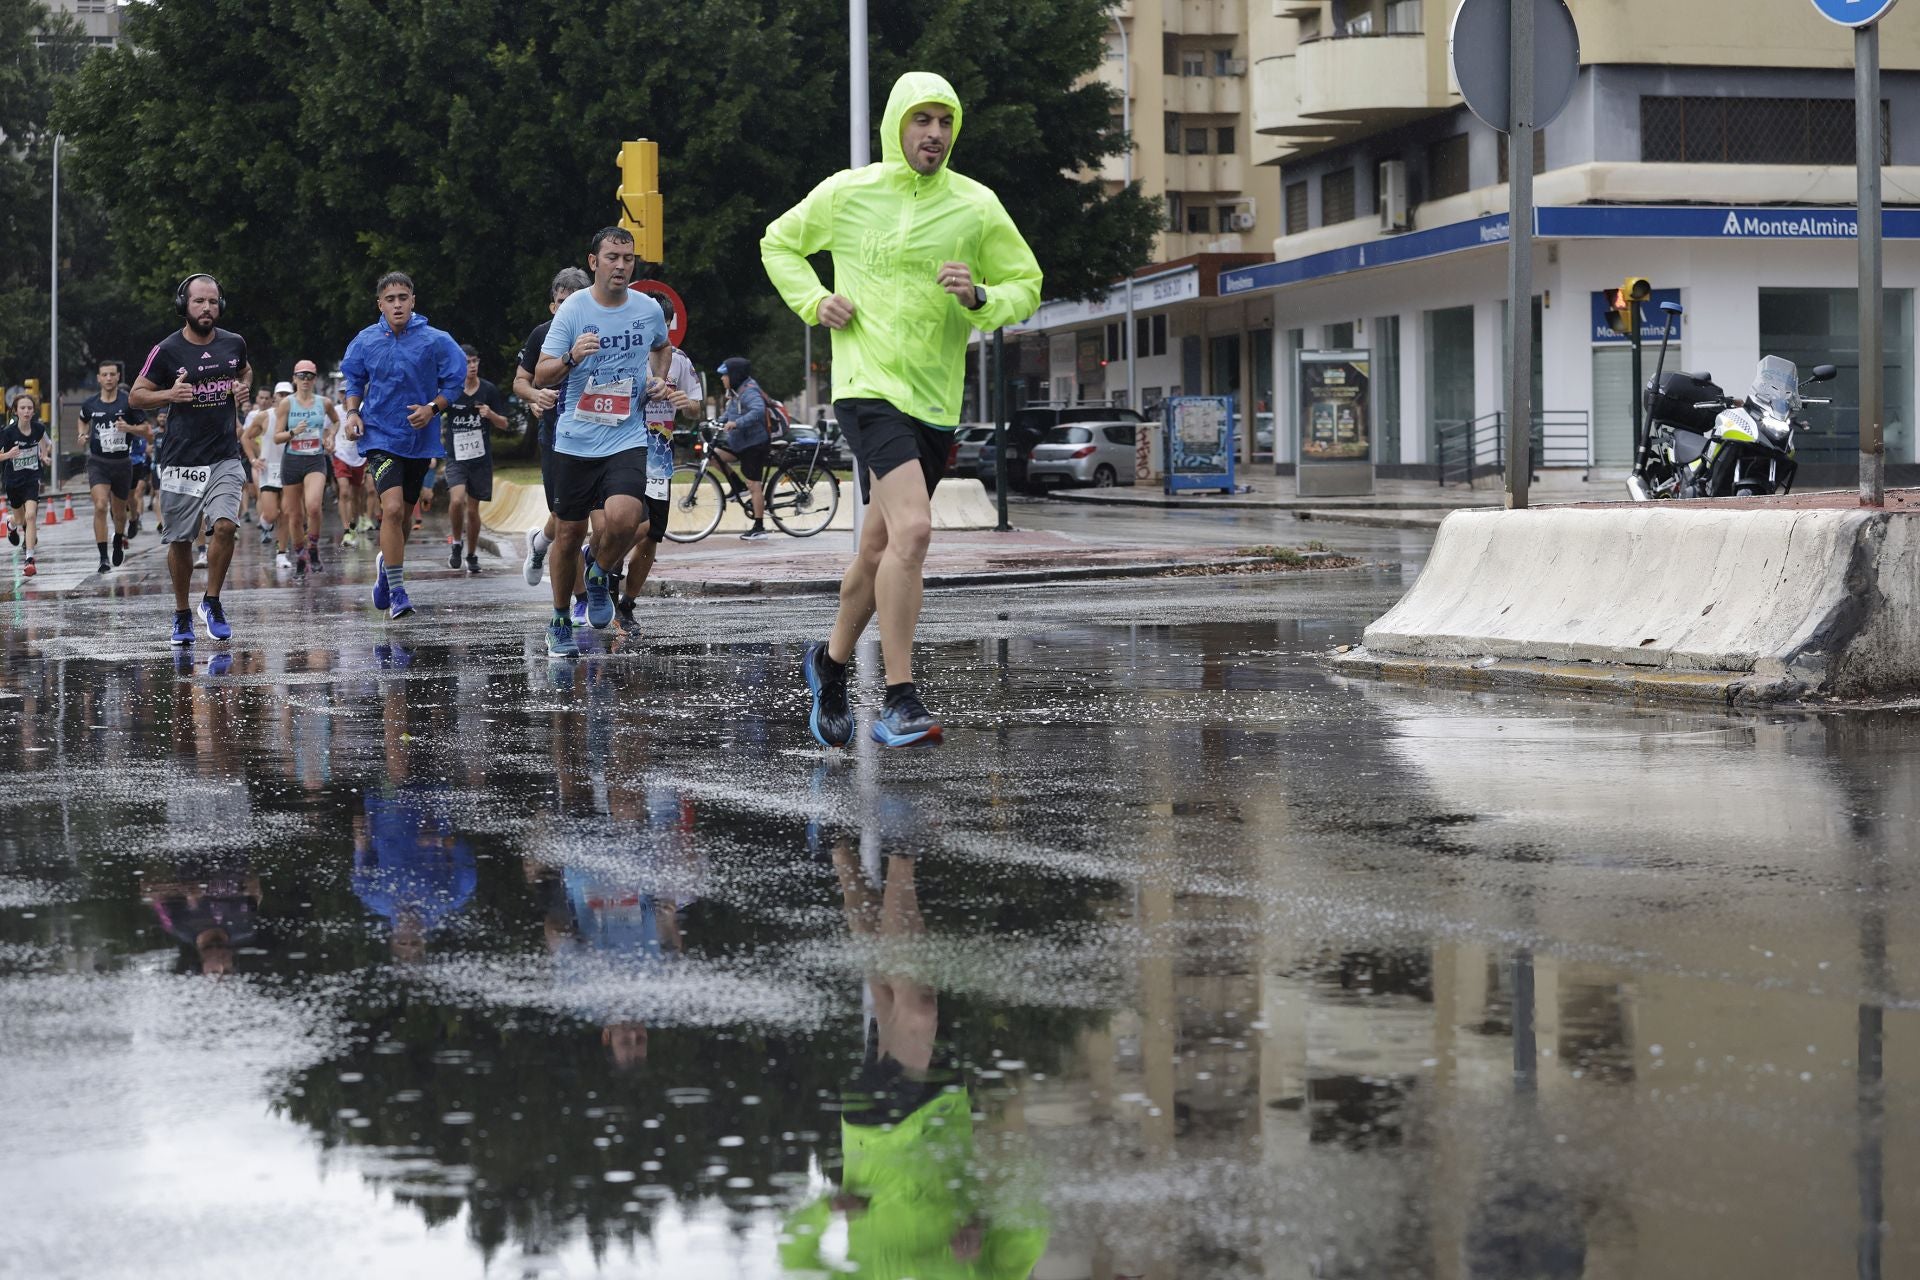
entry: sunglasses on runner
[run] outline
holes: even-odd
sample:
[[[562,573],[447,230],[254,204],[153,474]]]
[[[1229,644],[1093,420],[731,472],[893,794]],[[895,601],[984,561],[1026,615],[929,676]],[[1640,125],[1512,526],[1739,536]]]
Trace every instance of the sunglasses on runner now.
[[[307,372],[301,372],[293,375],[295,379],[311,379],[317,376],[313,373]]]

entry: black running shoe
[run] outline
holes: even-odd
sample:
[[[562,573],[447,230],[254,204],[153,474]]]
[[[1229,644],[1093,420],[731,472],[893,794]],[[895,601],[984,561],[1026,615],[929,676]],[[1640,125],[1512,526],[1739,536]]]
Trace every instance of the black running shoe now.
[[[449,539],[448,546],[448,562],[451,569],[459,570],[462,564],[462,548],[460,543]]]
[[[852,740],[854,728],[848,700],[848,690],[845,667],[836,678],[828,676],[822,666],[828,654],[825,642],[814,642],[807,647],[803,659],[803,672],[812,697],[809,727],[816,740],[826,747],[844,747]]]
[[[126,535],[116,534],[112,542],[111,559],[113,565],[118,566],[123,563],[127,541]]]

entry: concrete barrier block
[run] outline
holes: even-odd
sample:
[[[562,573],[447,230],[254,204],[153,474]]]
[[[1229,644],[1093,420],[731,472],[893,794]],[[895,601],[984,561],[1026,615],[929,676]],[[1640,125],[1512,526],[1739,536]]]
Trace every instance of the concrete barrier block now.
[[[1553,683],[1563,682],[1566,664],[1664,672],[1723,674],[1732,700],[1764,700],[1811,695],[1882,698],[1920,691],[1920,564],[1920,516],[1836,505],[1816,509],[1664,506],[1578,507],[1454,513],[1444,521],[1424,571],[1403,599],[1365,631],[1364,650],[1372,658],[1450,662],[1475,659],[1558,665]],[[1617,688],[1619,681],[1595,674],[1596,687]]]

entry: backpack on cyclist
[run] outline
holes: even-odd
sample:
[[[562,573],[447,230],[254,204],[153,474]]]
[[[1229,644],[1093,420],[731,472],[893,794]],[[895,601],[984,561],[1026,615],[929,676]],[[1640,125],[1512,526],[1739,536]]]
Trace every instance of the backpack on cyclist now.
[[[792,418],[782,403],[767,398],[765,402],[766,406],[766,428],[770,441],[785,441],[791,439]]]

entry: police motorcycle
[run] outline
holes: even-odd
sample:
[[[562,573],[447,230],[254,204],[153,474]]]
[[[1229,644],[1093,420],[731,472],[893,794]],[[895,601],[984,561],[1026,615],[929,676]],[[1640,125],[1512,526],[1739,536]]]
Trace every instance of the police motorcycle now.
[[[1760,360],[1751,386],[1744,398],[1730,398],[1706,373],[1664,372],[1667,340],[1663,337],[1659,366],[1642,393],[1645,423],[1634,472],[1626,482],[1633,500],[1749,496],[1790,492],[1797,467],[1794,436],[1809,426],[1799,411],[1808,404],[1830,404],[1829,400],[1804,398],[1800,393],[1802,379],[1794,363],[1776,355]],[[1809,384],[1831,380],[1838,373],[1833,365],[1819,365],[1803,380]],[[1662,309],[1679,315],[1679,305],[1665,302]]]

